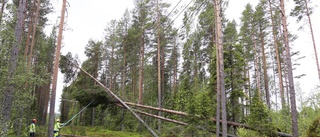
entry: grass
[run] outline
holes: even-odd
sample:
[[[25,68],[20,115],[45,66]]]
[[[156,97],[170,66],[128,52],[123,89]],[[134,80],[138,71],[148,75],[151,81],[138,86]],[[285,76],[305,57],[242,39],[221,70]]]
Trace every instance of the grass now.
[[[67,126],[60,130],[60,137],[143,137],[143,135],[136,133],[128,132],[116,131],[112,131],[102,128],[104,127],[99,127],[81,126]],[[36,133],[37,137],[46,137],[47,135],[47,127],[41,126],[37,126],[36,131]],[[24,137],[25,136],[29,136],[28,133],[29,135],[28,131],[23,131],[21,135]],[[15,137],[16,135],[11,134],[7,137]]]
[[[68,126],[63,128],[60,133],[63,135],[73,135],[80,136],[97,137],[142,137],[140,134],[128,132],[116,131],[112,131],[105,129],[101,127],[90,127],[72,126]]]

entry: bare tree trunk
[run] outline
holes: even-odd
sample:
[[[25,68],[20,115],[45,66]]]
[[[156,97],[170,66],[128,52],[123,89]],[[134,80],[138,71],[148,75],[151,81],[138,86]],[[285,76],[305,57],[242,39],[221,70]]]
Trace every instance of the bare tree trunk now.
[[[113,60],[114,52],[114,30],[112,33],[112,41],[111,39],[112,43],[111,51],[110,66],[110,90],[113,90],[113,81],[114,83],[113,78],[114,73],[113,75],[114,68],[113,70],[114,64],[114,58]],[[97,78],[96,76],[95,78]]]
[[[34,13],[36,12],[35,5],[33,5],[33,6],[32,10],[33,9],[29,14],[31,14],[28,16],[31,16],[31,19],[28,26],[28,31],[26,40],[26,44],[24,52],[24,57],[26,60],[27,62],[28,60],[28,55],[30,43],[30,39],[33,28],[32,30],[33,25],[32,27],[34,20]]]
[[[136,87],[137,89],[136,84],[136,80],[134,75],[133,74],[131,75],[132,79],[131,77],[132,81],[132,87],[133,97],[137,96],[136,95]],[[136,67],[133,66],[131,70],[131,72],[136,72]],[[139,73],[140,75],[140,70]]]
[[[221,99],[220,86],[220,81],[219,62],[219,58],[220,52],[218,46],[218,37],[217,30],[215,30],[217,27],[217,13],[218,12],[214,11],[215,21],[215,27],[212,27],[213,31],[212,29],[214,35],[212,35],[212,43],[216,45],[216,80],[217,84],[216,101],[217,102],[216,107],[216,119],[220,119],[221,111],[221,102],[220,97]],[[220,122],[216,121],[216,133],[219,133],[220,131]],[[215,0],[213,0],[214,7],[216,10],[216,5]],[[219,137],[219,134],[216,134],[217,137]]]
[[[194,66],[194,87],[197,87],[198,85],[198,77],[199,79],[198,73],[197,58],[197,52],[198,51],[194,50],[194,62],[193,60]]]
[[[273,78],[274,88],[275,102],[275,110],[278,111],[278,91],[276,85],[276,74],[275,69],[276,71],[275,64],[276,61],[275,56],[277,55],[274,55],[274,51],[271,46],[270,54],[272,59],[273,64],[272,62],[272,70]]]
[[[277,67],[278,71],[279,85],[281,101],[281,105],[283,109],[285,106],[284,88],[283,85],[283,79],[281,66],[280,57],[278,45],[278,41],[276,36],[276,32],[274,24],[273,14],[272,12],[271,1],[269,0],[269,8],[271,19],[273,36],[275,49],[276,53]]]
[[[36,32],[38,19],[39,13],[41,2],[41,0],[38,0],[37,4],[37,8],[35,17],[33,29],[32,38],[30,49],[29,57],[28,62],[28,69],[30,69],[30,67],[32,60],[33,50],[35,38],[35,34]]]
[[[314,49],[314,53],[315,55],[317,68],[318,72],[318,77],[320,81],[320,69],[319,65],[318,56],[317,52],[316,45],[315,41],[314,36],[312,25],[312,24],[309,11],[308,5],[308,1],[307,0],[303,0],[305,1],[305,4],[307,12],[308,21],[309,25],[312,38],[313,45]]]
[[[127,65],[126,58],[127,54],[126,56],[127,52],[126,54],[127,42],[127,40],[125,39],[123,47],[123,60],[122,69],[123,67],[122,74],[122,85],[121,94],[121,98],[124,99],[125,95],[124,96],[126,84],[126,79]],[[123,123],[124,115],[124,110],[122,107],[121,114],[122,119],[121,126],[121,131],[124,131],[125,128]],[[126,35],[128,35],[127,30],[127,21],[126,23],[125,26],[126,24],[125,31]]]
[[[225,88],[225,84],[224,77],[225,79],[224,70],[224,62],[223,53],[223,49],[222,36],[223,38],[222,31],[222,26],[221,11],[220,4],[221,6],[221,1],[219,0],[215,0],[215,4],[216,16],[216,25],[217,43],[219,50],[219,72],[220,82],[221,98],[221,102],[222,126],[222,135],[223,137],[227,137],[227,123],[226,104],[226,97]]]
[[[142,102],[143,94],[143,85],[144,81],[143,83],[144,67],[144,30],[142,30],[140,38],[140,59],[139,74],[139,101],[138,99],[139,104],[140,104],[144,103]]]
[[[176,95],[177,89],[177,71],[178,67],[177,54],[176,40],[175,39],[174,49],[174,53],[173,51],[174,55],[174,79],[173,83],[174,81],[174,87],[173,89],[174,93],[174,97]]]
[[[157,3],[157,31],[156,29],[157,33],[157,53],[158,63],[157,61],[158,65],[157,67],[158,69],[158,107],[161,108],[162,106],[162,95],[161,90],[162,92],[161,85],[161,51],[160,34],[160,20],[159,5],[158,0],[156,1]],[[158,132],[161,133],[161,119],[159,119],[158,122]],[[161,112],[159,110],[158,115],[159,116],[161,116]]]
[[[151,106],[141,105],[129,102],[123,102],[127,105],[133,106],[141,108],[149,109],[154,110],[161,111],[173,114],[175,114],[183,116],[190,116],[189,114],[184,112],[173,110],[162,108],[153,107]],[[258,131],[259,130],[254,127],[251,127],[247,125],[243,124],[237,122],[227,121],[227,124],[230,126],[239,127],[256,131]],[[282,137],[291,137],[291,135],[285,133],[279,132],[277,132],[278,135]],[[217,121],[221,123],[222,123],[222,120],[218,120],[214,118],[208,118],[211,120],[215,122]],[[133,110],[139,113],[141,112],[145,114],[147,113],[140,111],[139,111],[135,109]],[[155,115],[148,115],[157,118],[161,118]],[[118,106],[123,107],[123,105],[117,104]],[[195,115],[196,117],[200,117],[200,115]],[[179,124],[178,122],[177,124]],[[220,133],[219,131],[218,133]]]
[[[94,121],[95,117],[95,108],[92,108],[92,114],[91,118],[92,116],[91,121],[91,125],[93,128],[94,124],[95,119]]]
[[[246,117],[246,114],[247,110],[245,106],[249,103],[248,102],[244,96],[242,99],[241,97],[242,101],[241,99],[242,104],[246,104],[242,107],[243,117]],[[249,71],[248,63],[246,62],[248,62],[246,58],[245,60],[245,64],[247,65],[245,65],[243,70],[245,71],[243,73],[244,79],[247,79],[247,71]],[[249,92],[248,92],[250,87],[247,85],[247,81],[246,80],[244,86],[243,84],[244,95],[247,97],[249,97]]]
[[[266,95],[266,100],[269,110],[271,109],[270,99],[269,90],[268,78],[267,67],[266,61],[265,50],[264,36],[261,24],[260,26],[260,36],[262,47],[262,54],[263,62],[264,78],[264,84]]]
[[[261,93],[261,87],[260,82],[261,84],[260,75],[260,74],[258,62],[259,56],[257,46],[257,44],[254,38],[253,39],[253,35],[252,38],[254,45],[254,62],[255,76],[256,82],[257,86],[256,84],[256,88],[258,91],[258,95],[260,99],[262,98]]]
[[[60,19],[60,23],[59,28],[57,45],[55,53],[55,58],[53,76],[52,85],[52,89],[50,103],[49,121],[48,126],[48,133],[47,137],[53,137],[55,113],[55,107],[56,91],[58,75],[59,62],[60,56],[60,52],[62,40],[62,35],[63,31],[64,21],[66,6],[66,0],[63,0],[62,9]]]
[[[123,66],[122,75],[122,89],[121,96],[123,100],[124,96],[124,95],[126,83],[126,73],[127,67],[126,63],[127,65],[126,60],[126,42],[124,45],[123,54],[123,58],[124,56],[123,61],[122,68]]]
[[[250,99],[247,99],[247,104],[246,105],[252,104],[251,103],[251,99],[250,101],[251,95],[251,83],[250,79],[251,81],[250,76],[250,72],[249,61],[247,61],[247,65],[248,71],[247,71],[248,85],[248,98]],[[246,116],[251,113],[249,113],[250,111],[250,109],[246,109]]]
[[[217,75],[216,73],[217,77],[217,88],[216,99],[217,101],[216,108],[217,106],[216,111],[216,119],[220,119],[221,111],[221,89],[220,78],[219,57],[220,52],[217,43],[216,46],[216,63]],[[217,133],[220,132],[220,123],[218,122],[216,122],[216,131]],[[219,136],[218,134],[217,137]]]
[[[284,40],[286,48],[286,58],[288,74],[289,85],[290,95],[291,112],[292,120],[292,131],[293,137],[297,137],[299,136],[298,125],[297,117],[296,102],[295,92],[294,85],[292,69],[291,57],[290,52],[289,42],[288,37],[287,20],[285,12],[284,1],[285,0],[280,0],[280,4],[282,16],[282,19]]]
[[[2,98],[1,113],[2,119],[0,119],[0,129],[2,129],[0,132],[0,136],[7,136],[8,132],[8,128],[11,117],[11,114],[12,104],[15,86],[13,79],[14,77],[17,65],[19,52],[19,47],[20,45],[23,32],[24,17],[24,13],[26,9],[26,0],[20,0],[19,5],[17,18],[17,22],[15,26],[15,33],[14,31],[15,40],[13,43],[10,55],[8,71],[8,76],[6,86],[2,93]]]

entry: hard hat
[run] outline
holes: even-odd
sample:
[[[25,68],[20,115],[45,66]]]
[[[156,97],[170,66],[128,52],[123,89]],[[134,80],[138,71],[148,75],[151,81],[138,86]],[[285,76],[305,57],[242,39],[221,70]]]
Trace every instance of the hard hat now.
[[[36,119],[32,119],[32,122],[36,123],[34,122],[38,121]]]
[[[55,120],[58,122],[60,122],[60,119]]]

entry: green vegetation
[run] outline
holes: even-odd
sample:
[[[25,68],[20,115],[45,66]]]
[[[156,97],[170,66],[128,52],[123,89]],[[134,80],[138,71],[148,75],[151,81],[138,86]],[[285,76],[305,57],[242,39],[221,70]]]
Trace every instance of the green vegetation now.
[[[98,137],[141,137],[143,136],[136,133],[125,132],[119,131],[112,131],[105,129],[102,127],[92,127],[88,126],[84,127],[78,126],[67,126],[61,130],[61,134],[64,135],[79,135],[83,136]]]
[[[120,19],[114,19],[107,23],[103,35],[103,39],[97,40],[88,38],[83,50],[86,60],[81,60],[71,52],[60,56],[59,67],[64,79],[61,101],[59,108],[61,122],[66,122],[92,101],[94,102],[62,129],[62,134],[85,136],[144,137],[151,136],[144,126],[115,98],[107,91],[111,91],[134,109],[147,125],[162,137],[182,137],[215,136],[215,131],[243,137],[260,136],[274,137],[279,133],[298,134],[302,137],[308,137],[319,136],[320,98],[320,87],[316,87],[312,92],[308,91],[301,91],[299,84],[292,82],[291,71],[296,69],[299,64],[298,60],[303,59],[297,50],[287,54],[289,47],[298,36],[289,33],[290,45],[285,42],[283,29],[287,23],[282,18],[278,0],[260,0],[258,5],[247,4],[241,14],[240,21],[226,19],[225,11],[228,0],[221,0],[221,4],[213,4],[212,0],[197,0],[191,1],[188,7],[179,5],[170,13],[171,5],[164,0],[133,0],[134,8],[126,10]],[[52,77],[58,25],[53,25],[50,35],[45,34],[48,23],[47,15],[54,11],[50,0],[27,0],[0,0],[0,79],[0,136],[19,137],[28,136],[28,126],[33,118],[37,118],[38,136],[45,137],[47,133],[48,117],[48,104],[52,90]],[[307,1],[295,0],[295,8],[291,14],[301,20],[307,13]],[[305,74],[295,74],[297,80]],[[158,112],[158,108],[166,108],[164,112]],[[310,16],[315,6],[310,5]],[[291,55],[294,66],[290,67]],[[223,120],[220,128],[218,123]],[[299,101],[297,108],[295,100]],[[306,92],[311,94],[302,96]],[[162,120],[155,118],[162,116]],[[179,15],[181,18],[172,18]],[[295,92],[298,99],[294,98]],[[87,18],[80,20],[85,22]],[[84,70],[80,72],[79,67]],[[221,10],[218,5],[222,5]],[[177,22],[182,24],[173,24]]]

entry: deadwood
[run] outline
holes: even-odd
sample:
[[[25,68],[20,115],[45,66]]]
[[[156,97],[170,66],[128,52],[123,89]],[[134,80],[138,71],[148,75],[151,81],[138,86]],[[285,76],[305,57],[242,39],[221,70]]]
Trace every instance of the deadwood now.
[[[115,94],[108,88],[105,86],[98,80],[87,72],[77,65],[71,62],[74,66],[78,68],[88,76],[94,80],[98,85],[104,89],[107,94],[112,94],[110,95],[122,104],[120,105],[122,105],[127,109],[137,118],[140,123],[144,125],[147,129],[154,137],[158,137],[158,136],[145,122],[141,119],[139,115],[138,115],[126,104]]]
[[[184,116],[189,116],[189,114],[184,112],[172,110],[163,108],[159,108],[145,105],[137,104],[129,102],[124,102],[125,104],[142,108],[154,110],[170,113]],[[248,125],[240,123],[229,121],[227,121],[227,125],[232,126],[248,129],[252,130],[259,131],[258,129],[251,127]],[[281,132],[277,132],[277,134],[281,137],[292,137],[292,135],[285,133]],[[217,122],[218,121],[214,118],[210,118],[213,122]],[[158,118],[158,116],[156,117],[157,116],[153,116],[151,117]],[[222,123],[222,120],[219,120],[219,123]],[[182,125],[184,124],[179,123],[175,123],[178,124]],[[197,115],[195,116],[199,117],[201,116]],[[137,112],[139,113],[142,111]],[[152,115],[151,113],[150,117]],[[161,119],[164,120],[166,119]],[[174,123],[176,122],[172,122]]]

